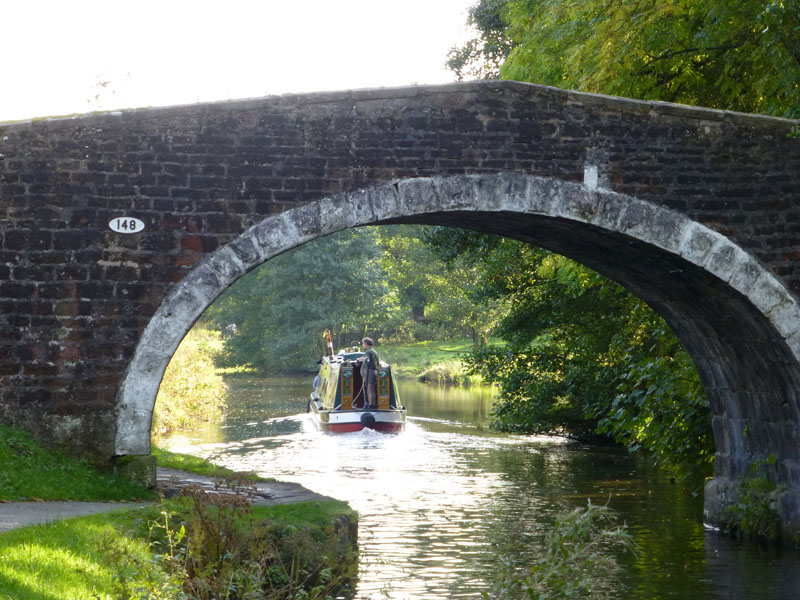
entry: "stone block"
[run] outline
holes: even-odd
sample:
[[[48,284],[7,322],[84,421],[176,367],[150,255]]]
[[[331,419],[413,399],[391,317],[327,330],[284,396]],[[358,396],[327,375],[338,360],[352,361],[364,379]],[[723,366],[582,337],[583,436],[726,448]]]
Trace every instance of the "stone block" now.
[[[793,300],[788,295],[787,291],[773,275],[763,271],[748,295],[750,299],[753,303],[762,313],[767,314],[773,309],[783,302],[792,302]]]
[[[771,321],[783,338],[791,338],[791,336],[800,330],[800,307],[795,299],[786,291],[784,296],[780,303],[770,310],[767,314]]]
[[[434,179],[427,177],[418,177],[400,181],[395,184],[397,191],[397,210],[399,214],[403,212],[416,214],[437,209],[441,200],[441,193],[447,194],[446,188],[440,192],[437,183]]]
[[[706,259],[719,239],[715,233],[696,223],[686,228],[685,232],[685,236],[681,243],[680,255],[691,263],[698,265],[703,265]]]
[[[735,517],[729,509],[736,503],[739,485],[737,481],[727,477],[715,476],[714,478],[707,481],[704,487],[704,511],[703,518],[704,522],[718,526],[724,527],[735,523]]]
[[[480,210],[483,198],[477,198],[475,186],[478,179],[467,176],[460,177],[449,177],[433,178],[434,197],[425,199],[428,209],[449,211],[472,210]]]

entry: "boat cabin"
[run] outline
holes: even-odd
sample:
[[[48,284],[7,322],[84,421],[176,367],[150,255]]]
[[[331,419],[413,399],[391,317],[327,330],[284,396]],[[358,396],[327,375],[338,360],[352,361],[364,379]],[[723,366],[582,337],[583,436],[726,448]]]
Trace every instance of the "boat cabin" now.
[[[345,411],[364,408],[366,401],[366,396],[360,370],[361,365],[355,361],[365,354],[355,349],[346,348],[333,356],[326,356],[321,360],[318,386],[316,392],[325,410],[340,410]],[[378,410],[390,410],[399,408],[398,396],[392,376],[391,366],[382,361],[377,371],[377,398]]]

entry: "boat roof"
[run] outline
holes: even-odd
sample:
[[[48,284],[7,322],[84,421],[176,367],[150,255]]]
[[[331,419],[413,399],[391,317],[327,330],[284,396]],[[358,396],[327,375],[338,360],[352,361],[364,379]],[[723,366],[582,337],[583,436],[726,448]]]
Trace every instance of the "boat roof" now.
[[[328,356],[324,357],[326,361],[333,362],[339,362],[352,361],[357,359],[365,354],[364,352],[354,351],[350,351],[340,350],[336,355],[332,356]]]
[[[335,356],[324,356],[323,359],[324,360],[331,364],[351,363],[366,353],[357,351],[340,350]],[[388,367],[389,364],[381,360],[379,365],[383,368]]]

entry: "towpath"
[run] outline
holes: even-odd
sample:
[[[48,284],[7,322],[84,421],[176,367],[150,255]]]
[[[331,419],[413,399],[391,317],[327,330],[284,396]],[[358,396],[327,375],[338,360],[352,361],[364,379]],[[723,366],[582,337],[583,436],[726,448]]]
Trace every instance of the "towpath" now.
[[[0,532],[24,526],[51,522],[56,520],[148,505],[151,503],[121,502],[95,502],[61,501],[29,502],[0,502]],[[307,501],[328,500],[332,499],[313,492],[296,483],[276,482],[258,482],[254,484],[253,505],[286,504]],[[214,493],[217,479],[172,469],[158,468],[157,475],[157,488],[166,498],[178,495],[185,486],[197,486]]]

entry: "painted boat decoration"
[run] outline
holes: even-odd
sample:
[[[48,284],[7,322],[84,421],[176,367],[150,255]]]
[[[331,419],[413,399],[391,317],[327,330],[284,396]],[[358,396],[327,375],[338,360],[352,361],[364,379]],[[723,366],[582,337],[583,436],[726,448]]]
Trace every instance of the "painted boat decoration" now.
[[[353,432],[368,428],[383,432],[397,432],[405,429],[406,409],[401,405],[395,381],[392,374],[391,366],[382,361],[377,371],[377,408],[366,408],[365,392],[359,365],[355,361],[365,354],[354,348],[348,348],[332,356],[325,356],[320,362],[320,369],[308,402],[308,411],[313,413],[321,429],[333,432]]]

